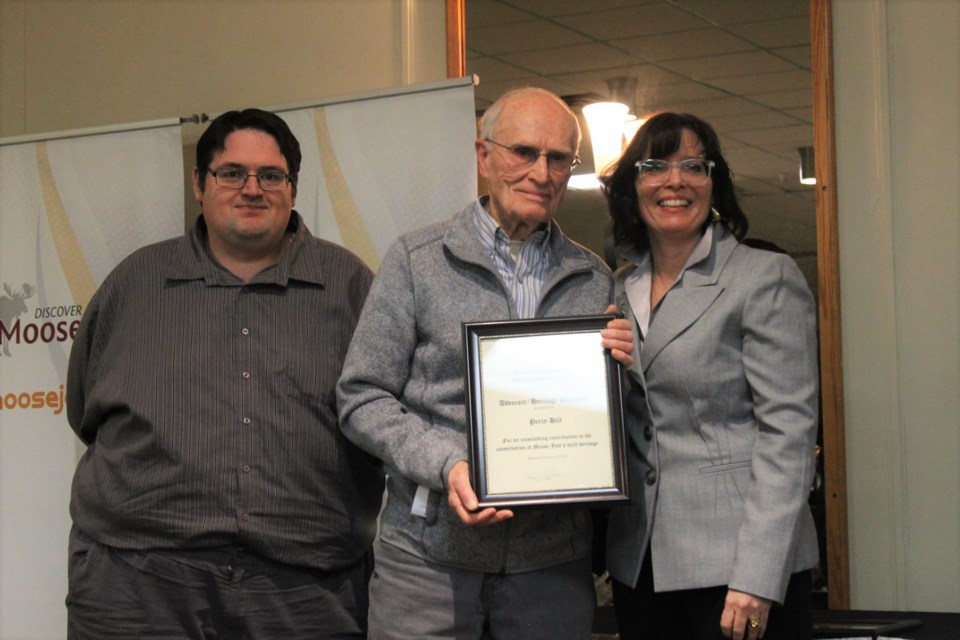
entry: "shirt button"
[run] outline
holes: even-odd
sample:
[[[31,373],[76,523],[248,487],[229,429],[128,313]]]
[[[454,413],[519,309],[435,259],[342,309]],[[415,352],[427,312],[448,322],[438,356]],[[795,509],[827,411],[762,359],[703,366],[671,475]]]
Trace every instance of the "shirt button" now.
[[[251,420],[249,417],[245,417],[241,420],[244,425],[248,425],[251,424]]]
[[[245,380],[250,378],[250,373],[245,371],[245,372],[242,373],[242,378],[245,379]]]
[[[644,438],[648,441],[652,440],[652,429],[649,425],[645,427],[644,432]]]
[[[241,334],[245,336],[249,335],[250,332],[248,328],[242,328],[241,330]]]
[[[249,473],[250,471],[250,466],[248,465],[244,465],[243,464],[242,469],[244,473]]]
[[[248,522],[250,518],[249,514],[245,513],[243,513],[241,517],[244,522]]]
[[[645,480],[646,484],[651,486],[655,484],[657,480],[657,474],[655,469],[649,469],[645,475]]]

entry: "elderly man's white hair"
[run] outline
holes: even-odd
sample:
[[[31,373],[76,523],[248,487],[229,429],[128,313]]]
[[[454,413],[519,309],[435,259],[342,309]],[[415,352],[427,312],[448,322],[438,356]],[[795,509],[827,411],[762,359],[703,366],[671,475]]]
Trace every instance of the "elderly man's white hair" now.
[[[522,87],[504,93],[486,110],[481,118],[479,128],[479,134],[482,139],[488,139],[492,137],[496,122],[505,104],[515,99],[534,95],[538,95],[553,100],[569,114],[576,127],[576,137],[575,154],[578,150],[582,139],[582,134],[577,117],[567,104],[557,95],[545,89],[537,87]]]

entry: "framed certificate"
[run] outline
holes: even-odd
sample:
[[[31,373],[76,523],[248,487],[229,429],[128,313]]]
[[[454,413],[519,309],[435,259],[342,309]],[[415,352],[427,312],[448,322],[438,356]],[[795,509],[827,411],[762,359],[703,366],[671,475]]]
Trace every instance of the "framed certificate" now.
[[[622,501],[629,499],[625,456],[620,364],[602,346],[600,332],[614,316],[607,315],[514,321],[463,323],[463,336],[465,349],[467,410],[470,429],[470,462],[473,485],[481,507],[502,507],[541,504]]]

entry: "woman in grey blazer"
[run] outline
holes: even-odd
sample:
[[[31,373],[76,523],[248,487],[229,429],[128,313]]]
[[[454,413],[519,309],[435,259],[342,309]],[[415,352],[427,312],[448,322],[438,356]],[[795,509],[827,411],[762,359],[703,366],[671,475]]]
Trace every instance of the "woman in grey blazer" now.
[[[816,535],[807,500],[814,473],[814,449],[818,420],[818,380],[814,300],[796,264],[788,256],[742,245],[748,222],[736,201],[730,170],[712,126],[689,114],[662,113],[647,120],[604,181],[616,242],[626,263],[616,274],[616,298],[635,330],[635,352],[626,389],[632,503],[611,512],[607,544],[607,568],[614,581],[614,595],[621,639],[810,638],[812,634],[811,569],[818,561]]]

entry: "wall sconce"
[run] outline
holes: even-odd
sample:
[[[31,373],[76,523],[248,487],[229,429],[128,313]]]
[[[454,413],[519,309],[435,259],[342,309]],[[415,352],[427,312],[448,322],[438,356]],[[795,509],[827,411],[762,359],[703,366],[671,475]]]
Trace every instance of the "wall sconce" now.
[[[583,112],[590,130],[595,172],[599,175],[619,157],[623,146],[623,128],[628,112],[627,105],[616,102],[596,102],[583,107]]]
[[[581,108],[586,125],[584,133],[584,144],[589,138],[589,145],[581,144],[581,158],[584,162],[571,177],[568,186],[573,189],[597,189],[601,186],[597,176],[603,174],[620,156],[624,147],[624,141],[630,142],[643,121],[633,115],[637,83],[636,77],[620,76],[607,79],[610,101],[588,103]],[[589,162],[583,146],[589,147],[592,162]]]
[[[798,150],[800,157],[800,166],[799,173],[800,183],[806,185],[811,185],[816,184],[814,154],[814,148],[811,146],[799,147]]]
[[[633,139],[641,126],[646,122],[646,118],[628,117],[623,127],[624,143],[625,146],[629,144]]]
[[[587,125],[584,138],[589,138],[590,158],[593,162],[589,163],[585,153],[581,153],[581,159],[584,161],[571,177],[568,183],[568,188],[581,190],[598,189],[602,186],[597,177],[619,157],[623,147],[624,124],[627,117],[628,108],[625,104],[614,102],[595,102],[583,106],[582,113]]]

